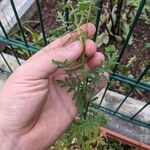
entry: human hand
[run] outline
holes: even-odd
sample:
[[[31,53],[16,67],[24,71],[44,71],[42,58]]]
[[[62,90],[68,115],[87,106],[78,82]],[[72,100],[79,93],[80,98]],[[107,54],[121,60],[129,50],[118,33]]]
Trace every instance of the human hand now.
[[[60,87],[56,81],[64,76],[63,72],[57,68],[57,66],[53,64],[52,60],[64,61],[67,60],[72,62],[77,60],[82,53],[82,44],[78,41],[74,41],[74,38],[70,39],[72,40],[70,44],[66,45],[66,41],[70,38],[70,34],[65,35],[65,36],[58,39],[47,46],[34,55],[29,59],[14,72],[8,79],[0,93],[0,137],[1,145],[0,143],[1,150],[5,149],[10,150],[8,149],[34,150],[38,150],[45,149],[51,144],[56,141],[58,137],[62,134],[75,118],[77,111],[75,105],[73,100],[72,102],[73,93],[67,93],[65,89]],[[96,45],[92,40],[88,39],[86,42],[85,52],[88,58],[88,61],[85,67],[87,70],[91,70],[95,69],[103,63],[104,59],[104,55],[96,51]],[[89,24],[81,26],[82,30],[85,31],[87,26],[89,38],[93,36],[95,32],[95,26],[89,23]],[[100,85],[100,89],[105,85],[103,80]],[[73,37],[77,36],[77,33],[73,32],[72,35]]]

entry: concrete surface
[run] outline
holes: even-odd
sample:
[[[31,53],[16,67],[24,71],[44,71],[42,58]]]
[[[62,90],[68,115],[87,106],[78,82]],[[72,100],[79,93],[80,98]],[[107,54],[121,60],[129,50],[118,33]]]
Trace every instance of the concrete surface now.
[[[107,127],[112,130],[117,132],[135,139],[146,144],[149,144],[150,146],[150,129],[131,123],[128,121],[123,120],[118,117],[112,115],[108,115],[107,113],[108,122]],[[129,97],[124,103],[119,110],[120,113],[125,114],[128,116],[132,116],[142,108],[146,103],[138,100],[132,99],[134,98]],[[115,110],[119,105],[125,97],[124,95],[111,91],[108,90],[102,104],[103,107],[108,108],[112,110]],[[150,123],[150,106],[149,104],[146,108],[137,115],[136,119],[143,121],[147,123]],[[96,102],[98,105],[101,100],[104,90],[102,90],[97,96],[99,97],[97,101]]]
[[[130,97],[128,97],[119,110],[119,112],[128,116],[132,116],[142,108],[146,103],[143,101],[136,100]],[[116,109],[120,104],[125,97],[126,96],[112,91],[107,91],[107,93],[102,104],[103,107],[108,108],[112,110],[116,110]],[[150,106],[149,104],[146,108],[137,115],[136,119],[143,121],[147,123],[150,123]],[[99,103],[102,97],[104,90],[103,90],[98,94],[99,100],[98,98],[97,103]]]
[[[121,119],[115,116],[110,115],[106,115],[108,119],[108,122],[106,127],[114,131],[129,137],[137,140],[143,143],[150,145],[150,129],[143,127],[140,126],[129,122]]]
[[[13,71],[19,66],[17,62],[15,57],[7,54],[2,53],[10,66]],[[8,77],[9,76],[2,74],[0,71],[0,87],[1,89],[3,85]],[[6,64],[2,57],[0,55],[0,68],[2,68],[4,70],[9,71],[9,69]],[[25,60],[19,59],[20,63],[22,64],[24,61]]]

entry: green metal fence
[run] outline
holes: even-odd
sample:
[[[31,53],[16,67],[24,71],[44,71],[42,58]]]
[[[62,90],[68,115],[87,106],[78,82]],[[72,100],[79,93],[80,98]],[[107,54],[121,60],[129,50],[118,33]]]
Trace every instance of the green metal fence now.
[[[132,116],[128,116],[119,112],[120,109],[124,103],[136,87],[137,88],[143,89],[149,91],[150,91],[150,85],[145,83],[142,83],[141,80],[150,68],[150,63],[141,74],[138,79],[132,79],[128,77],[122,75],[117,72],[118,70],[118,66],[125,51],[129,42],[131,36],[134,30],[141,13],[146,2],[146,0],[141,0],[139,6],[132,23],[130,27],[130,30],[127,36],[120,52],[120,54],[118,58],[118,63],[114,68],[112,75],[110,77],[110,81],[114,80],[122,82],[122,83],[130,85],[131,87],[130,91],[126,94],[125,98],[120,102],[120,104],[116,110],[111,110],[110,108],[106,108],[102,106],[102,103],[110,85],[109,81],[103,95],[98,107],[103,111],[108,113],[119,117],[130,122],[146,127],[150,129],[150,122],[148,123],[136,119],[136,116],[142,111],[150,104],[150,100],[140,109],[133,115]],[[5,35],[0,35],[0,41],[10,46],[10,47],[13,52],[17,62],[19,65],[21,64],[17,56],[15,51],[14,46],[20,48],[25,49],[28,51],[29,55],[31,55],[39,50],[36,46],[32,45],[29,45],[26,39],[23,29],[22,25],[15,7],[14,1],[10,0],[11,5],[15,14],[16,19],[23,39],[23,42],[21,41],[9,38],[0,20],[0,26],[4,34]],[[47,45],[47,43],[42,16],[39,0],[36,0],[36,5],[39,18],[42,35],[44,44]],[[99,22],[101,14],[101,9],[103,4],[103,0],[99,0],[99,1],[98,5],[100,9],[97,12],[95,25],[97,29],[96,33],[93,40],[95,41],[97,37],[98,32]],[[7,60],[2,52],[0,52],[0,54],[2,58],[5,62],[8,68],[8,70],[4,70],[0,67],[0,72],[4,74],[9,74],[13,72],[8,60]],[[67,8],[65,11],[65,19],[68,20],[68,18],[69,12]],[[68,2],[66,1],[68,0],[64,0],[64,3]]]

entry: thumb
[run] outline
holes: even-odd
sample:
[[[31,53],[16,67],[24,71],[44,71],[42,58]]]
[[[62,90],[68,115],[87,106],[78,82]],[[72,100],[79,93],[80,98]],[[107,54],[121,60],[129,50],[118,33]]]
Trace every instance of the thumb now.
[[[77,60],[80,56],[82,52],[82,46],[81,42],[77,41],[74,41],[74,42],[64,47],[62,47],[54,49],[50,49],[46,51],[41,55],[35,59],[32,59],[21,66],[20,71],[20,72],[24,73],[23,76],[32,79],[47,78],[52,74],[55,72],[58,67],[54,64],[53,65],[53,60],[62,61],[63,61],[67,60],[72,62],[73,61]]]

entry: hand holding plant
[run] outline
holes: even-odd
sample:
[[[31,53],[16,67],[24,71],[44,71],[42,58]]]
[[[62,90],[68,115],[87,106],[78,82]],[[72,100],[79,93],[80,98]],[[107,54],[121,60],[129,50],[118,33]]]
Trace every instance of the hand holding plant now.
[[[51,144],[62,134],[75,118],[76,114],[76,108],[73,99],[74,92],[68,93],[66,89],[61,87],[56,80],[64,79],[66,75],[63,70],[59,69],[58,66],[53,63],[53,60],[75,62],[81,55],[83,51],[83,46],[81,42],[77,40],[70,38],[70,34],[68,34],[63,37],[59,38],[44,48],[34,55],[29,59],[12,74],[7,81],[3,88],[0,92],[1,97],[0,106],[0,124],[1,134],[0,139],[1,143],[0,145],[0,149],[17,149],[30,149],[34,150],[47,148]],[[92,70],[96,68],[101,65],[104,60],[104,56],[100,53],[96,52],[96,46],[93,41],[89,40],[85,40],[86,45],[85,49],[85,53],[88,60],[85,66],[88,70]],[[87,24],[80,27],[82,31],[88,31],[88,36],[89,38],[93,36],[95,32],[95,27],[91,24]],[[65,43],[68,37],[72,41],[68,44]],[[71,34],[75,37],[78,35],[75,31]],[[99,85],[103,88],[104,82]]]

